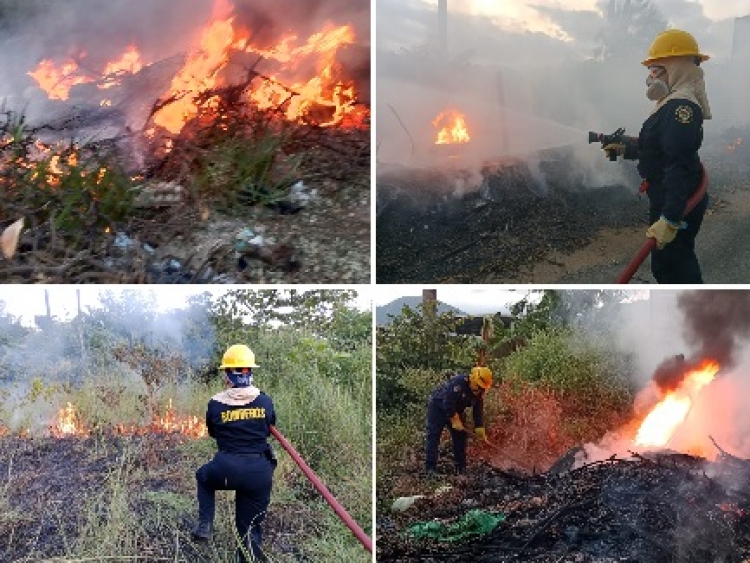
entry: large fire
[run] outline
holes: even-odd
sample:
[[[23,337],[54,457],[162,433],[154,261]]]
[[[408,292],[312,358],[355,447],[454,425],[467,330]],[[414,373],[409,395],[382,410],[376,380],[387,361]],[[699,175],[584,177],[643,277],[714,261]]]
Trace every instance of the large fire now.
[[[443,144],[466,143],[470,141],[465,115],[452,109],[447,109],[439,114],[432,122],[432,125],[438,129],[436,137],[435,144]]]
[[[680,426],[686,420],[694,399],[714,378],[719,369],[719,363],[707,359],[696,368],[687,373],[677,389],[668,391],[666,395],[649,413],[640,425],[634,441],[635,445],[650,447],[665,447],[671,438]]]
[[[236,24],[232,6],[225,0],[215,0],[212,19],[199,33],[182,67],[172,79],[168,91],[163,94],[152,122],[172,134],[178,134],[187,122],[211,108],[216,101],[201,95],[215,88],[232,85],[230,64],[234,57],[252,55],[269,63],[274,72],[267,76],[258,71],[245,98],[261,109],[274,109],[290,121],[308,122],[313,112],[320,108],[326,111],[326,118],[311,120],[322,126],[338,125],[356,127],[367,127],[368,112],[356,107],[357,94],[354,83],[343,75],[336,58],[340,49],[356,42],[354,29],[349,25],[338,26],[328,23],[318,32],[302,40],[293,32],[278,39],[274,45],[255,44],[252,30],[242,29]],[[145,62],[136,45],[130,45],[122,55],[105,65],[99,77],[81,68],[80,61],[87,56],[83,53],[75,60],[56,62],[45,58],[30,74],[51,99],[67,100],[73,87],[79,84],[95,82],[99,88],[110,88],[120,84],[125,75],[134,74],[155,61]],[[112,104],[108,98],[98,101],[104,107]],[[256,73],[254,65],[248,72]]]
[[[151,423],[143,425],[132,424],[128,425],[122,424],[114,426],[114,433],[121,435],[141,435],[151,433],[174,433],[196,438],[207,436],[207,429],[204,421],[196,416],[189,415],[183,417],[179,416],[170,397],[163,414],[155,413]],[[51,427],[51,434],[57,438],[68,437],[87,437],[91,432],[74,405],[67,402],[67,406],[61,409]]]

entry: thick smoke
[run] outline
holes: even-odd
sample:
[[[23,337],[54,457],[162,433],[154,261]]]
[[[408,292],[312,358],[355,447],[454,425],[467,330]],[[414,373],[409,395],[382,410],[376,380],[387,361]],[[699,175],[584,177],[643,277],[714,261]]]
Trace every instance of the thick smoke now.
[[[713,458],[718,452],[708,436],[713,437],[725,450],[741,457],[750,457],[750,324],[750,291],[688,291],[654,290],[636,300],[627,297],[631,292],[634,298],[639,293],[627,291],[620,305],[607,307],[604,315],[596,308],[576,320],[578,328],[586,334],[587,345],[599,341],[616,349],[619,356],[627,358],[626,372],[632,380],[635,397],[632,424],[624,428],[614,428],[596,444],[585,444],[577,459],[578,464],[606,459],[613,455],[628,457],[631,451],[643,451],[649,449],[634,445],[633,438],[642,418],[670,391],[678,387],[688,372],[706,359],[716,360],[721,365],[717,377],[693,397],[689,415],[664,448]],[[578,303],[581,299],[573,299],[570,303]]]
[[[709,290],[688,292],[679,297],[678,304],[684,316],[684,330],[686,338],[695,354],[701,358],[716,359],[724,369],[735,367],[738,353],[750,338],[750,294],[746,291],[717,291]]]
[[[378,173],[389,174],[408,168],[463,167],[479,169],[495,161],[509,158],[528,163],[550,149],[564,155],[572,188],[620,186],[635,194],[639,183],[634,162],[608,162],[598,145],[587,145],[587,131],[609,133],[624,126],[627,135],[636,136],[654,104],[645,97],[645,72],[640,63],[649,41],[629,46],[634,54],[604,61],[593,59],[597,41],[606,31],[605,22],[593,7],[574,10],[544,7],[545,2],[523,7],[524,29],[536,22],[539,28],[523,32],[492,17],[466,13],[458,2],[449,2],[447,49],[437,41],[438,17],[434,6],[391,0],[378,3],[378,113]],[[746,61],[730,54],[734,20],[710,21],[696,3],[677,0],[662,8],[669,25],[692,30],[712,58],[704,67],[714,120],[706,123],[704,150],[730,125],[748,122],[747,97],[738,95],[750,82]],[[464,147],[435,146],[431,120],[448,106],[466,114],[471,141]],[[539,30],[547,30],[554,21],[557,39]]]
[[[21,338],[11,318],[4,313],[3,293],[0,291],[0,338],[3,343],[0,347],[0,410],[11,417],[6,421],[12,428],[24,422],[32,402],[39,416],[29,423],[44,425],[54,415],[57,407],[39,397],[30,400],[34,380],[41,381],[45,387],[79,386],[95,382],[103,386],[121,386],[138,390],[143,388],[144,382],[140,374],[115,358],[114,352],[119,346],[134,347],[144,346],[149,350],[161,352],[166,357],[181,357],[188,368],[203,369],[212,358],[215,335],[208,309],[194,306],[159,312],[157,292],[125,291],[102,298],[104,305],[84,309],[81,315],[66,321],[39,315],[33,320],[26,315],[22,323],[31,329]],[[59,303],[63,298],[50,289],[51,304]],[[28,295],[23,301],[29,303],[34,300]],[[89,302],[94,298],[86,297],[84,288],[84,301]],[[14,292],[15,299],[19,299],[18,292]]]

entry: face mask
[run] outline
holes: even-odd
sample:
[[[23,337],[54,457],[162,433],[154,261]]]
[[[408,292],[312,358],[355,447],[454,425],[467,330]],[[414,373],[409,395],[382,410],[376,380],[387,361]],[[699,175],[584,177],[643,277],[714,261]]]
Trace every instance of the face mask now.
[[[669,88],[666,82],[665,82],[659,78],[655,78],[649,75],[646,80],[647,88],[646,96],[650,100],[657,101],[669,94]]]

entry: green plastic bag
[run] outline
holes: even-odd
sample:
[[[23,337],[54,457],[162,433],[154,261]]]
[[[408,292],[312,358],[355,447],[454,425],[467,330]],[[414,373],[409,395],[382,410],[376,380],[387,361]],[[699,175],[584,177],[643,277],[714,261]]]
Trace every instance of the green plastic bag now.
[[[496,528],[498,524],[505,520],[505,516],[502,512],[494,514],[477,509],[468,512],[455,522],[451,524],[447,524],[437,521],[420,522],[411,526],[406,530],[406,534],[415,538],[429,538],[445,542],[453,542],[465,540],[471,537],[489,534]]]

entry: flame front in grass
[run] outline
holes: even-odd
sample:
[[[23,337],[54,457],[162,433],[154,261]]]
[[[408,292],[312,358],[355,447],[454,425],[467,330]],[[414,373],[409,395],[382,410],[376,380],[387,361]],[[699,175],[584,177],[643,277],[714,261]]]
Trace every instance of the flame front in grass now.
[[[55,437],[84,436],[88,436],[88,430],[83,423],[76,408],[69,402],[66,407],[60,409],[51,429],[52,433]]]
[[[180,418],[177,414],[170,397],[167,407],[163,416],[156,416],[152,425],[152,430],[157,432],[174,433],[178,433],[197,438],[202,437],[207,435],[207,429],[204,421],[200,420],[197,416],[188,416],[184,418]]]
[[[470,141],[465,115],[454,110],[449,109],[442,112],[432,121],[432,125],[438,129],[436,137],[435,144],[445,144],[466,143]]]
[[[636,445],[651,447],[662,447],[666,445],[679,427],[685,420],[690,410],[694,397],[707,385],[712,381],[719,369],[719,365],[716,361],[706,360],[699,367],[687,373],[677,389],[667,392],[666,396],[653,408],[640,425],[634,441]]]

